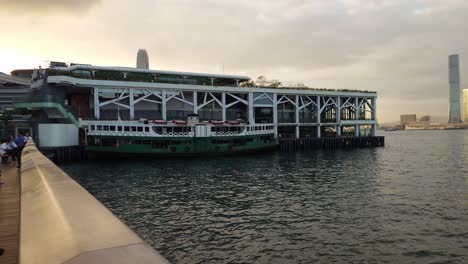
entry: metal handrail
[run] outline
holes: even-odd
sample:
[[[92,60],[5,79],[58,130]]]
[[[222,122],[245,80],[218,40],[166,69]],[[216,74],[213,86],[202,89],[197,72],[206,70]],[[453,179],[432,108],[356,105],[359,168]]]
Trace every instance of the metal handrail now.
[[[64,108],[65,111],[71,113],[74,117],[76,120],[79,115],[77,109],[65,104],[64,100],[62,98],[52,95],[28,95],[19,97],[13,99],[13,104],[35,103],[50,103],[57,104]]]

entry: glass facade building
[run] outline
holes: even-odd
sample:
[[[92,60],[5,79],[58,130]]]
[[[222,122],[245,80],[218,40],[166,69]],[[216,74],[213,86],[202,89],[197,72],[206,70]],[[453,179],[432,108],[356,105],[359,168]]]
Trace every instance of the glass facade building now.
[[[468,88],[467,88],[463,90],[463,104],[462,102],[463,108],[462,108],[463,110],[462,112],[463,116],[463,121],[466,123],[468,123]]]

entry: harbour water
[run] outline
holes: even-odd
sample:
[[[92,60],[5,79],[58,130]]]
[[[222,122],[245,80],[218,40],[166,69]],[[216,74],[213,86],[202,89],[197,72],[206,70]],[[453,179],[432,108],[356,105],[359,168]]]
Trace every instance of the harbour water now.
[[[61,164],[62,168],[168,259],[175,263],[309,263],[313,262],[380,263],[468,263],[468,130],[448,131],[428,131],[386,132],[386,148],[314,151],[211,158],[108,161]]]

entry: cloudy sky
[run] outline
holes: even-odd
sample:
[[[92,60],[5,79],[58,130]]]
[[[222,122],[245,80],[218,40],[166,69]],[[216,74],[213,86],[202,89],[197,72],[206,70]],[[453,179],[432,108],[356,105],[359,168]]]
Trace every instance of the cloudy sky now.
[[[134,66],[137,48],[147,48],[152,69],[160,69],[222,73],[222,64],[226,74],[243,74],[253,77],[264,75],[272,79],[281,79],[283,83],[302,82],[312,87],[376,90],[379,94],[378,109],[380,122],[395,121],[403,113],[429,114],[446,117],[448,109],[448,54],[460,53],[462,87],[468,88],[468,0],[232,0],[40,0],[0,0],[0,71],[9,73],[12,69],[33,67],[49,60],[86,63],[101,65]]]

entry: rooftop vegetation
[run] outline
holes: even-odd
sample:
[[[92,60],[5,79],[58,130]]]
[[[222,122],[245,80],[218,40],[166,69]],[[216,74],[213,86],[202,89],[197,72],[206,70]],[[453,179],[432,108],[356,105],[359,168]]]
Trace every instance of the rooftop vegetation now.
[[[162,83],[196,85],[204,85],[211,86],[213,81],[213,86],[237,86],[236,80],[228,78],[211,78],[200,76],[185,76],[169,74],[138,72],[130,72],[111,70],[98,70],[78,69],[71,71],[61,70],[50,68],[46,70],[48,76],[67,76],[85,79],[103,80],[122,81],[139,82]],[[307,90],[328,91],[351,92],[356,92],[377,93],[374,91],[343,89],[312,88],[300,82],[289,85],[285,85],[280,81],[275,79],[271,80],[268,79],[264,76],[260,76],[254,80],[253,79],[240,83],[239,86],[244,87],[269,88],[280,89],[292,89]]]
[[[313,88],[308,86],[301,82],[294,83],[289,85],[285,85],[280,81],[275,79],[271,80],[268,79],[264,76],[260,76],[255,80],[251,79],[250,81],[243,82],[239,85],[242,87],[253,87],[262,88],[285,89],[292,89],[307,90],[328,91],[351,92],[359,92],[372,93],[376,93],[376,91],[361,90],[347,89],[341,89],[319,88]]]

